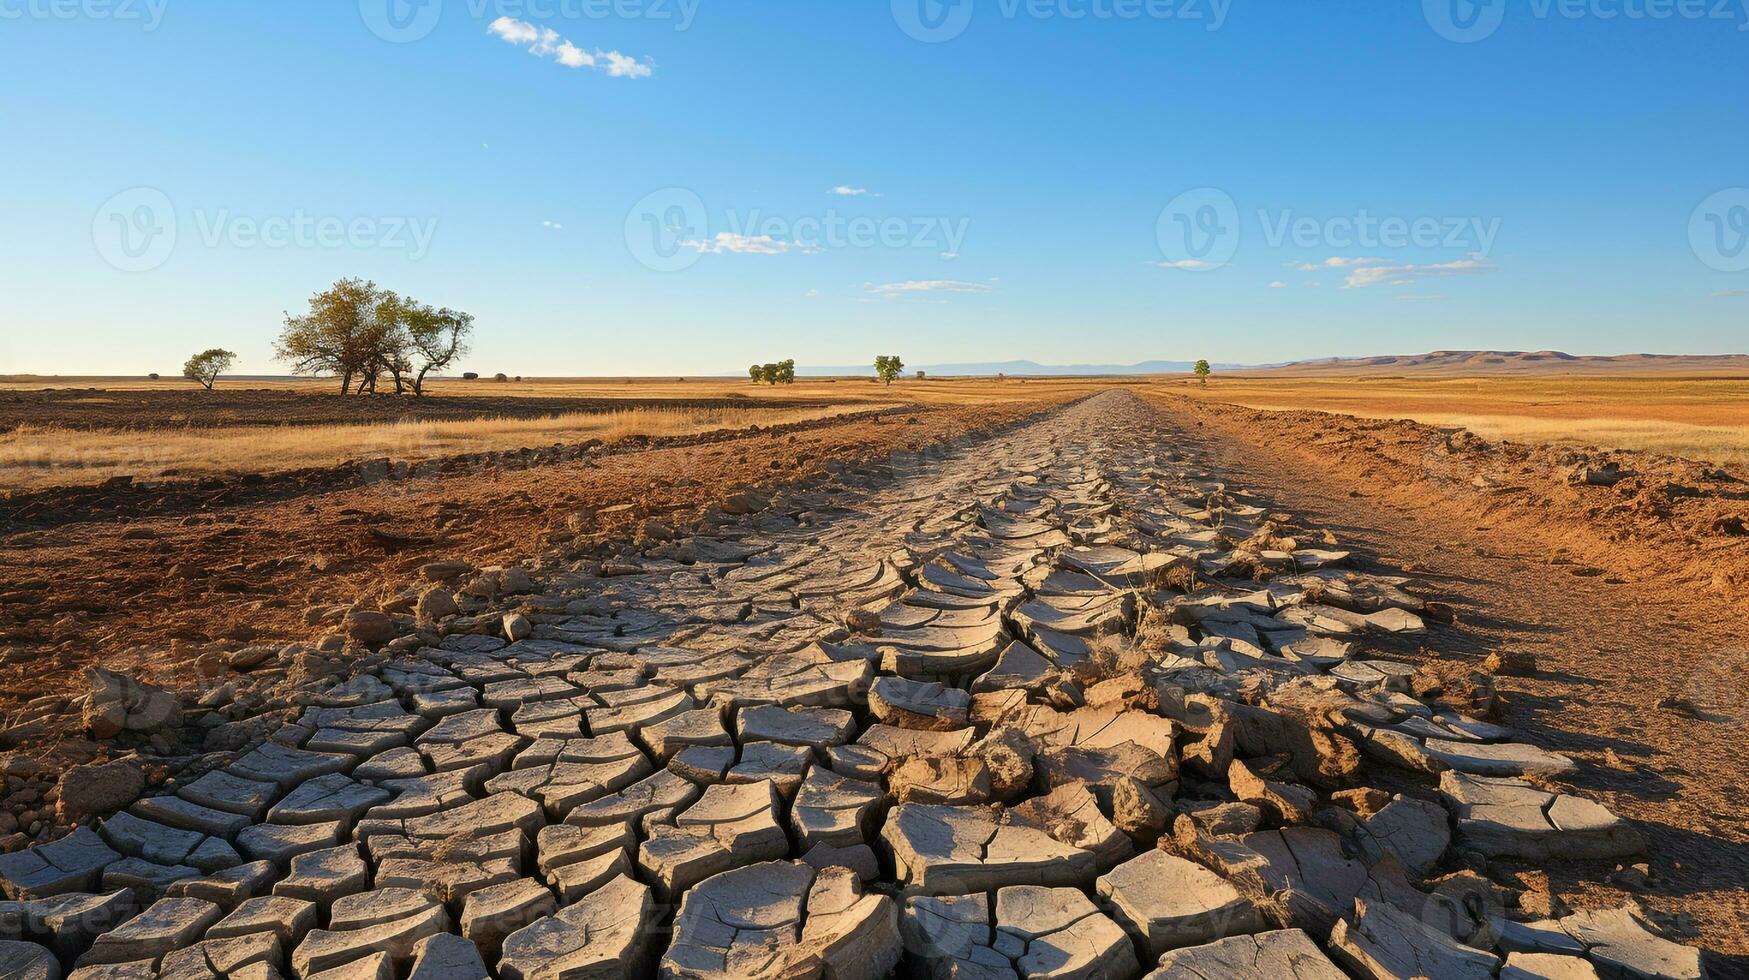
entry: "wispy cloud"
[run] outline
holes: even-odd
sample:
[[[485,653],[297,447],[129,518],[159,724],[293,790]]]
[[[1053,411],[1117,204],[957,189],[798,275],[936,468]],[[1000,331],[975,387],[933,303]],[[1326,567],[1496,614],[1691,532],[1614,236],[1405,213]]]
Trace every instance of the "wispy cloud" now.
[[[990,292],[992,287],[986,284],[957,280],[911,280],[902,282],[880,284],[866,283],[865,290],[890,298],[909,295],[932,293],[947,293],[978,294]]]
[[[1285,289],[1289,288],[1287,284],[1278,280],[1270,283],[1267,288],[1272,289]]]
[[[960,256],[960,253],[953,251],[945,251],[940,253],[940,258],[947,261],[957,260]]]
[[[1302,272],[1310,272],[1331,269],[1339,269],[1354,268],[1371,265],[1383,265],[1388,264],[1389,260],[1378,258],[1356,257],[1342,257],[1338,256],[1329,258],[1319,263],[1289,263],[1290,267]]]
[[[653,66],[617,51],[583,50],[550,28],[543,28],[528,22],[509,17],[500,17],[488,26],[488,33],[508,43],[523,47],[536,57],[549,58],[568,68],[589,68],[604,72],[612,77],[635,78],[649,77],[653,71]]]
[[[1196,271],[1211,268],[1211,263],[1194,259],[1184,259],[1182,260],[1171,260],[1149,263],[1160,268],[1187,271]]]
[[[1490,273],[1499,268],[1482,255],[1472,254],[1466,258],[1445,263],[1389,265],[1366,265],[1355,269],[1346,276],[1346,288],[1365,288],[1382,284],[1401,285],[1413,284],[1424,279]]]
[[[855,187],[847,185],[840,185],[831,189],[828,193],[837,196],[870,196],[871,192],[867,188],[861,187]]]
[[[562,230],[563,224],[549,220],[546,220],[542,222],[542,227],[554,230]]]
[[[800,249],[797,243],[776,239],[768,235],[748,236],[730,232],[720,232],[712,238],[683,240],[678,243],[681,247],[692,248],[702,253],[715,254],[731,253],[740,254],[781,254]]]
[[[1711,294],[1713,298],[1734,298],[1738,297],[1749,296],[1749,290],[1739,289],[1730,289],[1717,291]]]

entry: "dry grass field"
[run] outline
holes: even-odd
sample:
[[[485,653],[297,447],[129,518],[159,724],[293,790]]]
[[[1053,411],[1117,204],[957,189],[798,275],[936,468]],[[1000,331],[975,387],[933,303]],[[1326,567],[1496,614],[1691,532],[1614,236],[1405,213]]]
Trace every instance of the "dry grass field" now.
[[[1308,409],[1371,418],[1408,419],[1430,425],[1467,428],[1486,439],[1657,452],[1722,463],[1741,463],[1749,458],[1749,378],[1618,376],[1590,378],[1558,377],[1483,377],[1445,378],[1357,376],[1318,378],[1230,376],[1214,378],[1207,387],[1178,379],[1159,383],[1159,389],[1259,409],[1282,410]]]

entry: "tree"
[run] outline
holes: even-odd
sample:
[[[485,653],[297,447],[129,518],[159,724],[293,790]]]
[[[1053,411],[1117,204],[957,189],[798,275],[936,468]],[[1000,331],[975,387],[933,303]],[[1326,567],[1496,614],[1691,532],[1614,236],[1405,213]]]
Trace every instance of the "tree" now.
[[[762,370],[762,366],[758,364],[754,364],[750,366],[750,376],[753,384],[759,384],[763,377]]]
[[[884,384],[889,385],[897,378],[904,369],[902,359],[897,355],[876,355],[874,366],[877,376]]]
[[[795,382],[795,363],[793,359],[787,359],[777,363],[777,383],[789,385]]]
[[[923,370],[918,370],[914,373],[917,380],[921,381],[926,379],[926,372]]]
[[[275,343],[276,357],[291,364],[294,374],[337,376],[340,380],[342,395],[349,394],[353,377],[360,377],[359,390],[375,390],[376,378],[391,360],[391,346],[398,341],[399,299],[378,289],[373,282],[357,279],[342,279],[330,288],[311,297],[309,313],[299,316],[287,314],[282,334]]]
[[[410,381],[414,397],[422,396],[424,378],[433,370],[442,371],[468,351],[467,340],[473,329],[474,317],[470,314],[445,308],[438,309],[409,300],[401,308],[401,324],[410,353],[419,357],[421,362]],[[397,393],[400,388],[397,374]]]
[[[760,368],[761,379],[764,383],[775,385],[777,382],[779,367],[776,363],[766,363]]]
[[[1208,379],[1212,372],[1211,364],[1205,359],[1199,359],[1195,364],[1193,369],[1194,373],[1199,379],[1202,384],[1206,386]]]
[[[212,390],[218,376],[232,367],[236,356],[233,352],[215,348],[197,354],[188,359],[183,368],[183,376],[200,383],[206,390]]]

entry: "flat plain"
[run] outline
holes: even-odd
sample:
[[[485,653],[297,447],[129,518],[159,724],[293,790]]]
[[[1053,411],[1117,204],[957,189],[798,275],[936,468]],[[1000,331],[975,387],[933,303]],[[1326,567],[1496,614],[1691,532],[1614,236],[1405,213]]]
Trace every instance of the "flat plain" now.
[[[1749,964],[1749,770],[1738,747],[1749,658],[1730,625],[1749,597],[1749,494],[1727,455],[1689,462],[1617,444],[1587,449],[1456,430],[1450,418],[1543,421],[1568,436],[1587,417],[1729,427],[1735,381],[1610,379],[994,379],[808,380],[776,388],[723,379],[438,382],[427,399],[348,399],[304,383],[200,392],[167,382],[17,378],[0,392],[8,436],[108,463],[12,468],[0,509],[0,706],[9,794],[0,808],[0,886],[41,924],[52,906],[111,917],[94,933],[66,914],[26,935],[66,968],[132,963],[146,975],[346,975],[857,976],[1262,976],[1491,975],[1507,966],[1637,976],[1725,975]],[[183,448],[155,471],[124,456],[152,440]]]

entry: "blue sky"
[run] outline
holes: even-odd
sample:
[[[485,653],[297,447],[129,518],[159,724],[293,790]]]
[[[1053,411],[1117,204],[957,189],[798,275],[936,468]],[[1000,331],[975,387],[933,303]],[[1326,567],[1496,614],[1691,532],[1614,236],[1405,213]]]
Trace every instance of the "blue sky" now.
[[[284,313],[349,274],[479,317],[472,370],[532,375],[708,373],[787,356],[805,364],[855,364],[892,349],[913,363],[1029,358],[1053,364],[1198,358],[1237,363],[1462,347],[1711,353],[1749,350],[1749,17],[1739,0],[1538,0],[1452,10],[1441,0],[962,0],[948,8],[932,0],[438,0],[387,10],[408,0],[0,0],[0,373],[174,373],[190,352],[217,344],[239,352],[242,373],[281,373],[269,350]]]

